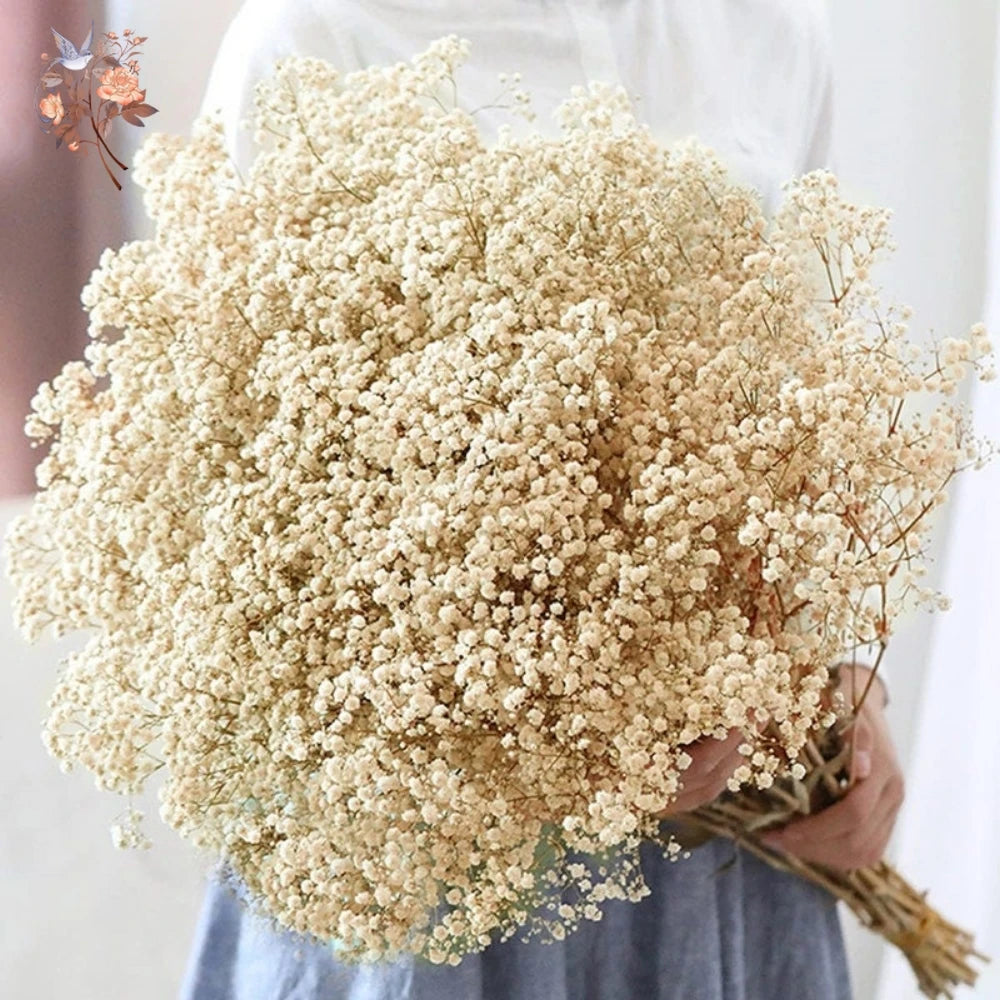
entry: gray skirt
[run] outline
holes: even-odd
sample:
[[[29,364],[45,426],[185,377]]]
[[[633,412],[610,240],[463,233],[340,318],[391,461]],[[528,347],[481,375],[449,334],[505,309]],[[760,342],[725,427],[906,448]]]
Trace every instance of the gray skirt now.
[[[458,966],[437,965],[408,957],[392,963],[359,966],[339,962],[325,946],[290,932],[277,933],[250,912],[213,875],[209,879],[179,1000],[633,1000],[851,1000],[850,980],[836,902],[828,892],[798,877],[776,870],[724,838],[714,838],[692,850],[690,856],[671,863],[651,844],[642,847],[642,871],[652,893],[637,903],[609,899],[603,903],[601,921],[582,920],[578,929],[559,942],[522,941],[516,936],[464,958]]]

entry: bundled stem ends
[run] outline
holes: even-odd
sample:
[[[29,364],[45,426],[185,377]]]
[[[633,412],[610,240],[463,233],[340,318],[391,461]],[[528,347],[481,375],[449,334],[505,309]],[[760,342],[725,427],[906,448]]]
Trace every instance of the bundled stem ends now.
[[[886,862],[846,871],[811,862],[772,849],[758,838],[764,831],[784,824],[795,817],[816,812],[847,794],[851,745],[846,735],[854,718],[848,714],[824,732],[810,738],[798,759],[807,770],[802,780],[787,776],[766,789],[745,788],[736,793],[726,792],[716,800],[681,817],[685,832],[677,837],[689,848],[714,835],[727,836],[772,866],[811,880],[845,902],[862,924],[900,948],[916,975],[922,993],[930,998],[954,997],[953,988],[960,984],[974,985],[979,974],[970,961],[975,958],[987,963],[991,959],[975,949],[973,935],[948,921],[926,902],[927,892],[920,892]]]

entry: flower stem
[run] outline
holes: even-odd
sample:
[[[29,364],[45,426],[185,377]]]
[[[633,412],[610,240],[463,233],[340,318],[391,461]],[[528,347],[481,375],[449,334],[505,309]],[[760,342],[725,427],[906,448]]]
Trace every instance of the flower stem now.
[[[838,779],[845,770],[846,756],[842,728],[834,727],[825,736],[817,733],[810,738],[799,761],[808,767],[805,779],[787,779],[764,791],[750,788],[724,794],[712,802],[682,816],[684,823],[693,830],[691,846],[697,846],[707,835],[726,836],[772,866],[807,879],[844,901],[863,925],[897,946],[908,960],[922,993],[929,998],[954,997],[953,989],[960,984],[974,985],[979,974],[970,960],[990,961],[989,957],[975,949],[973,935],[951,923],[925,902],[926,892],[920,892],[883,860],[872,866],[844,871],[809,862],[773,849],[758,839],[763,830],[782,825],[797,814],[814,812],[847,793]],[[793,805],[798,799],[805,805]],[[798,790],[799,795],[785,793]]]
[[[123,171],[128,169],[127,165],[117,159],[105,142],[98,129],[92,114],[91,114],[90,118],[95,134],[106,152]]]
[[[104,158],[102,147],[104,145],[96,126],[92,115],[90,119],[95,132],[100,142],[96,146],[102,164],[118,190],[121,191],[122,185],[113,174]],[[109,154],[114,158],[109,149]]]

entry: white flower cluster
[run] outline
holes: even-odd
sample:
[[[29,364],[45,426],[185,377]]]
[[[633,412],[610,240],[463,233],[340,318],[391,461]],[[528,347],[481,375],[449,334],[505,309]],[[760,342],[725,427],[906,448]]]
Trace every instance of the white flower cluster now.
[[[130,807],[124,814],[123,822],[112,825],[111,830],[112,841],[115,847],[122,850],[131,849],[148,849],[152,847],[152,843],[142,830],[140,825],[144,816],[142,811]]]
[[[631,118],[622,92],[578,88],[560,109],[560,139],[502,137],[485,149],[472,116],[436,97],[469,45],[449,35],[409,63],[340,76],[321,60],[288,58],[257,88],[259,155],[245,183],[234,176],[217,119],[199,120],[191,140],[153,134],[135,160],[157,237],[106,251],[83,293],[93,336],[85,356],[38,392],[28,432],[53,441],[33,509],[12,527],[8,550],[23,631],[93,629],[88,646],[69,659],[52,700],[45,739],[56,757],[90,768],[103,786],[128,795],[165,767],[161,817],[197,845],[225,854],[264,909],[283,925],[332,940],[348,959],[375,959],[405,949],[447,962],[525,927],[562,935],[607,898],[644,895],[637,845],[662,833],[654,814],[674,799],[695,738],[746,726],[741,782],[765,787],[787,770],[818,721],[827,665],[860,643],[884,642],[906,595],[935,596],[917,585],[922,537],[952,475],[985,456],[957,412],[943,403],[924,421],[901,413],[914,392],[952,393],[963,372],[991,350],[982,327],[943,344],[925,372],[898,319],[882,316],[867,274],[887,239],[886,213],[846,203],[832,174],[821,170],[792,181],[771,227],[755,192],[734,182],[712,153],[691,139],[665,149]]]

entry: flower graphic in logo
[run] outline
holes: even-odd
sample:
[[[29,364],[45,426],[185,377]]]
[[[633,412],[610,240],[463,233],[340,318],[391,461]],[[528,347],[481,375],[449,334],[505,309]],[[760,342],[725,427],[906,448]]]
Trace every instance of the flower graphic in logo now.
[[[140,103],[144,98],[144,91],[138,90],[138,76],[131,73],[123,66],[117,66],[107,70],[101,77],[101,85],[97,90],[98,96],[103,100],[110,100],[122,105],[126,105],[135,101]]]
[[[60,55],[50,61],[49,53],[42,53],[42,60],[47,63],[36,89],[36,103],[39,123],[44,132],[57,136],[56,148],[65,142],[68,150],[86,155],[88,145],[95,148],[105,170],[120,191],[121,184],[112,172],[108,158],[123,171],[128,167],[113,154],[106,141],[116,117],[131,125],[142,127],[144,118],[157,113],[157,109],[145,103],[146,91],[139,86],[139,48],[148,38],[134,34],[133,29],[125,29],[120,39],[116,32],[106,32],[91,50],[94,23],[79,49],[66,37],[51,29]],[[85,138],[80,132],[88,125],[94,139]],[[94,83],[99,81],[95,95],[92,91]]]
[[[63,119],[65,112],[60,93],[49,94],[38,103],[43,116],[51,120],[53,126],[58,125]]]

